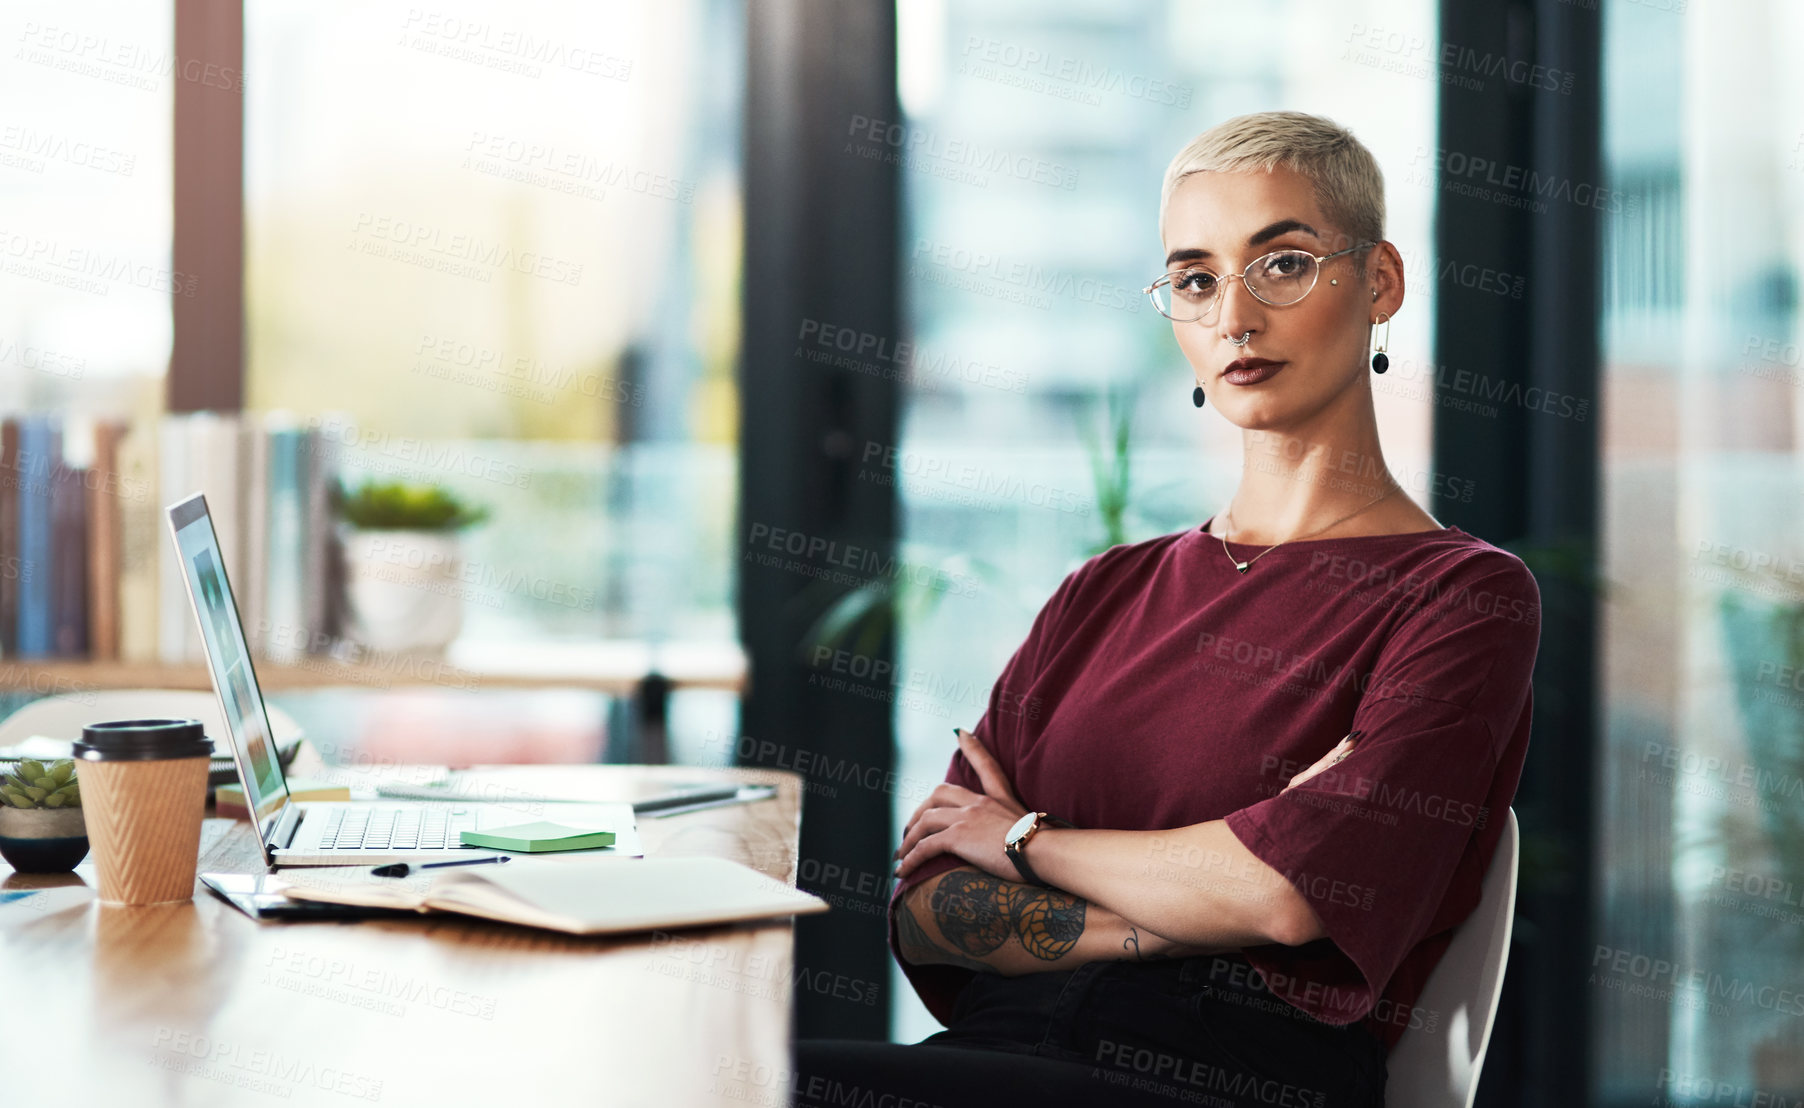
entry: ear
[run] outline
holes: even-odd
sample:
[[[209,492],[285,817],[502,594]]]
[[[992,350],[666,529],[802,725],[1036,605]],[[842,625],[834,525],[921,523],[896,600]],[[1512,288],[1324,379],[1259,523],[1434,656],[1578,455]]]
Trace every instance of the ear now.
[[[1405,280],[1402,259],[1395,245],[1388,241],[1382,241],[1370,249],[1366,275],[1368,319],[1379,318],[1381,312],[1385,318],[1395,318],[1405,299]]]

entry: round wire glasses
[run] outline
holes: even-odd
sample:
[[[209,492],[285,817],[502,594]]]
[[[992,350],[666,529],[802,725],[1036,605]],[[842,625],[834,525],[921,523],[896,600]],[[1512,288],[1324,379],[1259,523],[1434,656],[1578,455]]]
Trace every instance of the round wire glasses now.
[[[1281,307],[1296,303],[1312,292],[1319,275],[1321,262],[1375,245],[1372,240],[1330,254],[1317,256],[1303,249],[1280,249],[1254,260],[1240,273],[1218,275],[1202,265],[1169,272],[1143,290],[1161,314],[1176,322],[1211,320],[1219,307],[1225,281],[1239,277],[1249,293],[1267,305]]]

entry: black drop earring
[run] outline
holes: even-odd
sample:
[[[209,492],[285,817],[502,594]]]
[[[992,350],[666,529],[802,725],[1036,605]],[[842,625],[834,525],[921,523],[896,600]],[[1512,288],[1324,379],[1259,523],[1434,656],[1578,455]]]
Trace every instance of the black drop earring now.
[[[1385,325],[1385,336],[1378,344],[1376,352],[1372,356],[1372,368],[1375,373],[1382,374],[1388,369],[1389,360],[1385,350],[1388,344],[1389,322],[1389,315],[1381,312],[1379,321]]]
[[[1200,408],[1204,406],[1206,398],[1203,390],[1199,385],[1193,389],[1193,402],[1196,407]]]

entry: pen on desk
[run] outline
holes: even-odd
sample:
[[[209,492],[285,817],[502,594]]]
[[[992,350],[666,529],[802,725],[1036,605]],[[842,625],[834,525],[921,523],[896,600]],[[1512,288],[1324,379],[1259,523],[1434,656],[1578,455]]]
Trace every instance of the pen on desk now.
[[[413,870],[487,864],[497,864],[509,862],[512,856],[503,854],[476,858],[424,863],[394,863],[376,867],[371,872],[373,876],[394,877],[405,877]]]
[[[774,797],[777,788],[773,785],[749,785],[707,796],[693,795],[677,801],[674,797],[670,803],[655,803],[649,811],[641,804],[634,804],[635,816],[653,819],[668,817],[733,804],[769,799]]]
[[[726,800],[737,796],[740,786],[734,784],[707,788],[681,790],[640,800],[633,803],[634,813],[642,813],[707,801]]]

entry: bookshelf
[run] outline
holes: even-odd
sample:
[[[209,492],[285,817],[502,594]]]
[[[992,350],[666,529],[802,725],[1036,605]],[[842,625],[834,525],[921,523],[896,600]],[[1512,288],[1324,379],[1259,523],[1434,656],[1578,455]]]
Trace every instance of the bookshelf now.
[[[458,641],[443,655],[388,655],[360,663],[310,656],[295,662],[256,661],[258,683],[265,694],[336,688],[382,690],[409,688],[485,691],[575,688],[609,694],[627,705],[626,717],[617,722],[627,730],[628,761],[662,763],[668,760],[665,729],[671,692],[693,689],[727,691],[743,697],[749,683],[747,658],[737,643],[627,640],[595,640],[586,642],[540,643]],[[211,691],[211,680],[205,665],[84,659],[16,658],[0,663],[9,672],[6,685],[64,696],[109,689],[149,688]]]

